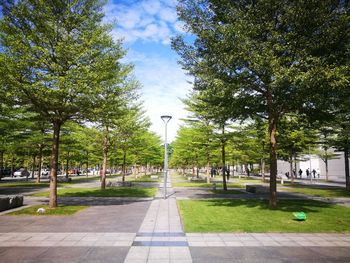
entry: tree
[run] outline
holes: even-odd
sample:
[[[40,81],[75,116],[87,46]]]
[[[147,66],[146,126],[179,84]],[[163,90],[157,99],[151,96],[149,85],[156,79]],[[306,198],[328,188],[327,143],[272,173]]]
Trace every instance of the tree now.
[[[149,120],[144,116],[144,112],[141,107],[137,104],[131,104],[127,109],[127,113],[119,121],[119,125],[117,125],[115,130],[113,134],[116,138],[116,143],[117,147],[122,151],[122,167],[123,174],[122,179],[124,183],[125,178],[127,171],[127,156],[130,151],[135,147],[135,143],[137,143],[137,137],[139,136],[149,128],[150,124]]]
[[[1,48],[0,60],[2,65],[0,74],[7,77],[1,79],[1,83],[14,94],[19,105],[26,105],[43,119],[47,120],[52,124],[53,132],[51,162],[50,189],[50,197],[49,206],[52,208],[57,206],[57,176],[58,154],[61,126],[68,120],[81,118],[88,113],[105,86],[103,84],[113,78],[120,70],[118,61],[120,57],[120,44],[114,42],[109,34],[110,26],[102,24],[103,13],[101,1],[95,0],[57,1],[21,0],[19,1],[5,0],[0,2],[3,14],[0,24],[1,34],[0,38]]]
[[[350,33],[348,21],[348,1],[306,1],[262,0],[258,1],[180,0],[178,7],[179,18],[185,22],[187,30],[194,35],[195,40],[186,41],[184,37],[179,36],[173,40],[173,46],[182,58],[182,66],[191,74],[195,76],[194,89],[211,94],[211,101],[221,101],[232,119],[238,115],[243,119],[257,115],[268,120],[270,163],[270,207],[274,209],[277,205],[276,177],[277,173],[277,127],[284,114],[298,112],[310,115],[321,110],[327,111],[324,102],[326,97],[339,95],[336,89],[329,89],[330,84],[339,79],[337,75],[347,64],[347,56]]]

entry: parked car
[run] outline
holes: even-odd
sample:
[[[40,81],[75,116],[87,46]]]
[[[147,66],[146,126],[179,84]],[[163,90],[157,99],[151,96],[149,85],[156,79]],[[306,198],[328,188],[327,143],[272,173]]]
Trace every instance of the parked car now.
[[[43,169],[41,172],[41,176],[49,176],[50,172],[49,169]]]
[[[17,176],[22,177],[28,177],[30,174],[28,170],[24,168],[22,168],[14,172],[14,176],[17,177]]]

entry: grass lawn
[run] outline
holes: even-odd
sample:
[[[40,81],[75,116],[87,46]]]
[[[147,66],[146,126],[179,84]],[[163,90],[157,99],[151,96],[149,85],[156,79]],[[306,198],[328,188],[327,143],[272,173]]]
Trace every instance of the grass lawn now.
[[[345,190],[344,188],[334,187],[321,188],[302,186],[304,187],[298,186],[293,187],[283,188],[283,191],[306,194],[306,195],[310,195],[322,197],[350,197],[350,192]]]
[[[76,213],[82,210],[87,208],[89,206],[66,206],[60,205],[56,208],[55,209],[51,209],[46,205],[36,205],[30,207],[13,212],[6,214],[7,215],[36,215],[40,216],[45,215],[71,215]],[[41,214],[37,213],[38,208],[43,208],[46,210],[44,214]]]
[[[211,188],[213,187],[213,183],[209,183],[197,182],[175,182],[171,184],[175,187],[188,187],[205,188]],[[245,188],[245,185],[236,183],[228,183],[227,186],[233,188]],[[221,183],[216,183],[216,189],[223,188],[223,184]]]
[[[57,192],[58,196],[65,197],[152,197],[156,195],[157,189],[155,188],[107,188],[103,190],[99,188],[80,188],[68,188],[58,189]],[[33,196],[43,196],[48,197],[50,192],[41,192],[33,194]]]
[[[325,203],[316,201],[302,200],[280,200],[278,203],[278,209],[274,210],[268,209],[268,201],[256,200],[252,199],[228,200],[213,199],[211,200],[179,200],[178,203],[186,232],[350,232],[350,208]],[[307,214],[307,221],[295,221],[292,212],[302,211]]]
[[[153,174],[151,175],[141,175],[143,176],[139,175],[136,179],[136,175],[135,177],[134,175],[125,177],[126,181],[135,182],[159,182],[161,178],[161,176],[157,174]],[[158,178],[156,179],[151,178],[151,176],[158,176]]]

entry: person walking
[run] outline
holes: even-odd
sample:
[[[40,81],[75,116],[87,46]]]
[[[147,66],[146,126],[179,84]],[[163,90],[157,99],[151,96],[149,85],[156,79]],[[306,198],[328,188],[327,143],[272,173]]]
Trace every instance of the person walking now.
[[[314,169],[313,168],[312,173],[314,177],[315,179],[316,177],[316,170]]]
[[[306,174],[308,178],[310,175],[310,173],[309,168],[306,170]]]
[[[302,174],[303,172],[301,168],[299,171],[299,175],[301,179],[302,178]]]

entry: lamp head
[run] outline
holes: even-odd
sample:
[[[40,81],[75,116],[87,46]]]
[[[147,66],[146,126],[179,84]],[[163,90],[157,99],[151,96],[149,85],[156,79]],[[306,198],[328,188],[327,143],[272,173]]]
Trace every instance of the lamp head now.
[[[161,118],[165,123],[169,122],[172,117],[173,116],[168,115],[165,115],[161,116]]]

